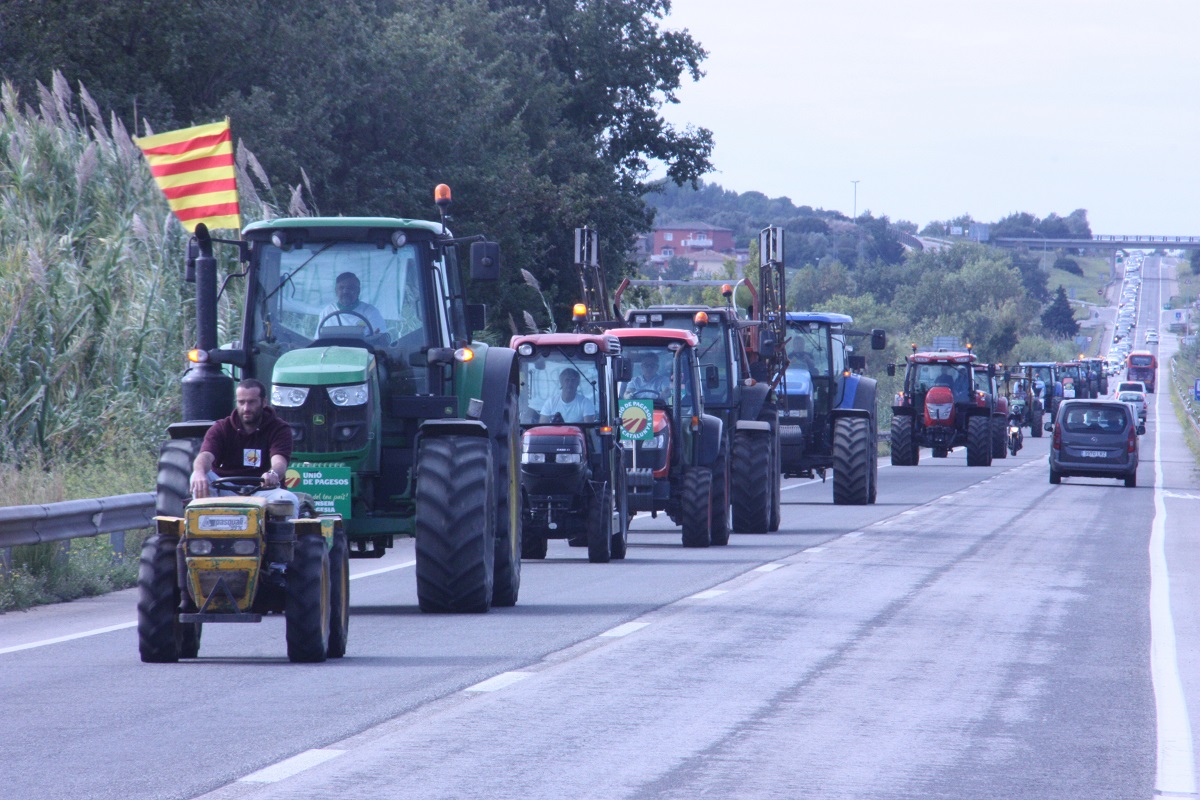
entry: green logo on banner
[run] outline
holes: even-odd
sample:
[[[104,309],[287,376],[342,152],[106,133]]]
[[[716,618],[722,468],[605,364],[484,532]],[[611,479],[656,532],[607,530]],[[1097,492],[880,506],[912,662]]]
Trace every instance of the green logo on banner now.
[[[284,485],[289,490],[306,493],[312,496],[319,513],[326,514],[338,513],[345,519],[351,518],[351,469],[344,465],[317,464],[303,462],[290,465],[285,477]]]
[[[620,439],[630,441],[647,441],[653,439],[653,404],[651,400],[645,399],[624,399],[619,401],[619,412],[621,428]]]

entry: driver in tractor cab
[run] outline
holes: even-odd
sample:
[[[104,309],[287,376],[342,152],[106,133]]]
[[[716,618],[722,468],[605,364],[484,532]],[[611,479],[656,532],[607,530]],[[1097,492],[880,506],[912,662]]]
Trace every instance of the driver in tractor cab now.
[[[596,421],[596,408],[591,399],[578,391],[581,378],[580,374],[576,369],[568,367],[559,372],[560,394],[550,396],[540,411],[540,423],[544,424],[553,422],[566,423],[591,423]]]
[[[243,379],[236,388],[236,409],[230,416],[218,421],[207,431],[199,453],[194,460],[190,486],[193,498],[205,498],[213,494],[209,481],[226,477],[260,478],[268,500],[287,500],[293,504],[294,512],[298,515],[298,501],[294,494],[281,487],[293,449],[293,435],[290,427],[276,416],[274,409],[267,405],[265,385],[254,379]]]
[[[654,394],[659,399],[667,399],[670,395],[670,378],[666,375],[660,374],[658,356],[652,353],[647,353],[640,360],[641,372],[633,377],[626,386],[624,397],[629,398],[636,397],[640,394]]]
[[[375,306],[360,300],[361,282],[354,272],[342,272],[335,280],[336,301],[323,308],[320,315],[323,325],[348,326],[370,326],[372,335],[386,332],[387,326],[381,313]]]
[[[802,337],[793,337],[796,343],[788,354],[789,362],[806,370],[812,375],[816,375],[818,372],[816,361],[812,354],[808,352],[806,340]]]

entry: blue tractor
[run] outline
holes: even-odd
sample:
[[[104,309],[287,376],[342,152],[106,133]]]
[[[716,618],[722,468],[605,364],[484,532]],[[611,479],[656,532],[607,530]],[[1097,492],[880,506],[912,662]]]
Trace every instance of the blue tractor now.
[[[878,328],[869,333],[850,330],[853,320],[845,314],[789,311],[786,315],[786,368],[779,392],[779,417],[782,473],[789,477],[822,477],[832,468],[834,504],[861,505],[874,503],[878,490],[876,380],[860,375],[865,366],[865,357],[854,354],[849,339],[869,337],[873,350],[886,348],[886,333]]]

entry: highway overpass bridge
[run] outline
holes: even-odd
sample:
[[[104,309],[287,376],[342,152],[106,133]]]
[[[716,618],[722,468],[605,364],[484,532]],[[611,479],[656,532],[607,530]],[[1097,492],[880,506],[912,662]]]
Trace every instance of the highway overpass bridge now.
[[[1002,247],[1026,247],[1032,249],[1080,248],[1110,250],[1133,249],[1153,249],[1182,250],[1200,249],[1200,236],[1158,236],[1136,235],[1095,235],[1092,239],[1035,237],[993,237],[988,240],[989,244]]]

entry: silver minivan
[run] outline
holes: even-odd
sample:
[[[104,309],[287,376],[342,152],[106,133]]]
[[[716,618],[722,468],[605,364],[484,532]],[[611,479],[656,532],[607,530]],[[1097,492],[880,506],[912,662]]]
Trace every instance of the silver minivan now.
[[[1138,436],[1145,433],[1145,425],[1137,420],[1135,411],[1129,404],[1115,400],[1089,399],[1062,400],[1055,422],[1045,424],[1045,431],[1053,433],[1049,461],[1049,483],[1060,484],[1063,477],[1123,478],[1126,487],[1137,487]]]

